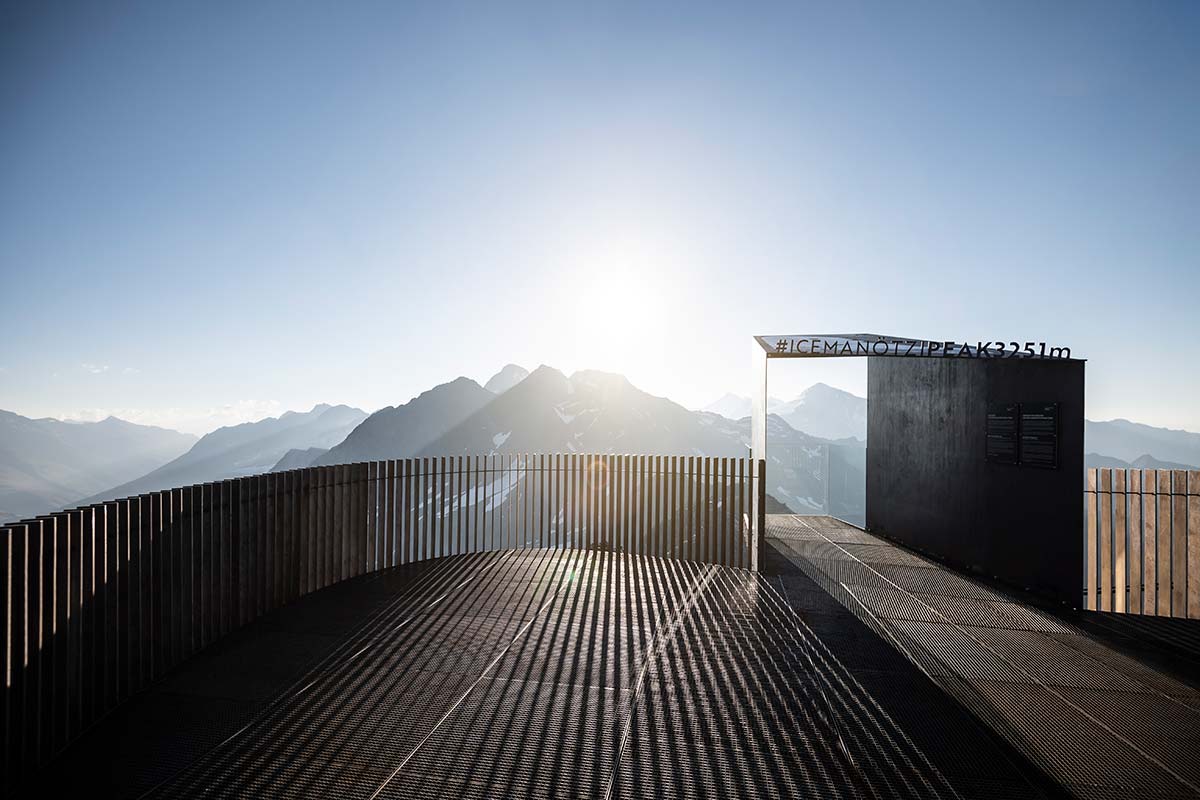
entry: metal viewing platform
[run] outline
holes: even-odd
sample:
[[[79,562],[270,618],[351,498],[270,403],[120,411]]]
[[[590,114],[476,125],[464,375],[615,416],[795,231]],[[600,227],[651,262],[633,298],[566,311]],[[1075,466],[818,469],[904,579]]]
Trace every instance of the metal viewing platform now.
[[[1172,798],[1200,796],[1200,640],[1194,620],[1082,612],[956,572],[940,563],[830,517],[764,515],[763,462],[686,457],[590,455],[418,459],[305,469],[175,489],[25,521],[3,528],[5,785],[12,793],[130,797],[495,797]]]
[[[773,559],[773,574],[636,555],[595,552],[526,551],[457,556],[405,566],[331,587],[262,619],[185,665],[118,711],[65,753],[47,773],[45,787],[96,792],[96,774],[114,774],[114,794],[131,797],[673,797],[1042,797],[1034,775],[905,659],[784,559]],[[350,633],[336,633],[360,616]]]

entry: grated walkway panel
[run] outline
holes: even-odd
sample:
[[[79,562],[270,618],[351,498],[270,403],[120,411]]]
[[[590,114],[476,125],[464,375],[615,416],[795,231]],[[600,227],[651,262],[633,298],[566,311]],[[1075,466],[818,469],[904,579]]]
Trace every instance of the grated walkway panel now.
[[[1044,612],[1005,591],[971,580],[897,546],[829,517],[772,516],[767,534],[774,550],[830,593],[959,702],[1074,797],[1192,798],[1200,794],[1200,711],[1196,687],[1171,670],[1134,658],[1073,621]]]
[[[1038,797],[1044,795],[1005,751],[894,649],[786,560],[771,574],[612,552],[523,551],[452,557],[337,590],[373,594],[370,610],[350,626],[325,604],[312,629],[344,631],[302,673],[234,719],[213,727],[204,743],[145,773],[156,779],[115,795],[157,797],[526,798],[685,798],[718,797],[813,798]],[[319,593],[288,611],[291,629],[305,627],[304,604],[323,602]],[[69,752],[61,764],[83,763],[87,754]],[[214,662],[210,677],[220,685],[222,670]],[[191,674],[192,692],[204,682]]]

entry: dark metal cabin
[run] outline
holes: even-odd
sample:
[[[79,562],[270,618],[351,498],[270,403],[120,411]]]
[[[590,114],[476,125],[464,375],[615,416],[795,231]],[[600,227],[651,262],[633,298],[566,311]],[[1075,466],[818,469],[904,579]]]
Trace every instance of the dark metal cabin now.
[[[865,499],[867,529],[956,566],[977,572],[1076,606],[1080,605],[1084,475],[1083,458],[1084,361],[1070,357],[1070,350],[1041,343],[940,341],[865,334],[756,336],[752,446],[756,458],[766,458],[767,365],[776,358],[864,357],[868,363],[868,430]]]
[[[1084,363],[1078,360],[921,359],[871,358],[868,363],[867,529],[961,567],[995,577],[1073,605],[1079,605],[1082,530]]]

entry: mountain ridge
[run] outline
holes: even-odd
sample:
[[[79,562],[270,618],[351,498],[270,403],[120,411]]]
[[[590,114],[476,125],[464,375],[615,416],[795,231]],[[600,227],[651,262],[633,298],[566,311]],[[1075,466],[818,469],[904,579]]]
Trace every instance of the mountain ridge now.
[[[190,447],[130,479],[79,500],[68,468],[44,470],[39,478],[44,497],[39,506],[21,501],[30,479],[21,473],[18,439],[0,437],[0,456],[8,446],[8,462],[0,457],[0,516],[27,516],[60,507],[253,473],[368,460],[460,454],[584,452],[668,455],[745,456],[749,439],[749,417],[730,417],[750,401],[730,392],[704,410],[691,411],[665,397],[656,397],[634,386],[623,374],[580,369],[569,376],[546,364],[530,372],[508,363],[483,386],[463,376],[426,390],[402,405],[383,408],[369,415],[359,409],[322,403],[305,412],[291,410],[273,418],[219,428],[200,439],[153,426],[142,426],[111,416],[93,423],[34,420],[0,410],[0,425],[17,417],[27,425],[53,428],[67,438],[73,432],[148,432],[183,438]],[[866,399],[819,382],[788,402],[770,397],[767,435],[772,447],[792,448],[789,463],[802,463],[801,471],[821,472],[819,449],[827,445],[863,447]],[[1180,469],[1200,464],[1200,434],[1146,425],[1121,418],[1105,421],[1085,420],[1087,465],[1135,468]],[[63,459],[77,459],[88,447],[58,447]],[[808,508],[807,494],[791,494]],[[44,443],[27,451],[54,450]],[[797,472],[798,487],[809,480]]]
[[[1200,469],[1200,466],[1175,462],[1163,461],[1156,458],[1149,454],[1144,454],[1131,461],[1126,461],[1122,459],[1093,452],[1087,452],[1084,458],[1085,467],[1094,467],[1124,469],[1134,469],[1191,470]]]
[[[0,520],[28,518],[64,508],[82,496],[131,479],[154,469],[184,453],[197,442],[196,436],[157,426],[140,425],[111,415],[97,422],[63,421],[48,417],[30,418],[0,409]]]
[[[503,396],[490,392],[471,379],[462,376],[422,392],[403,405],[383,408],[366,417],[338,443],[312,462],[314,466],[403,457],[414,454],[438,436],[489,402]]]
[[[270,471],[289,450],[314,447],[327,448],[339,442],[367,416],[362,410],[344,405],[318,404],[309,412],[289,412],[257,421],[219,428],[202,437],[184,454],[136,479],[110,488],[79,501],[81,505],[166,489]]]
[[[1085,451],[1106,455],[1131,463],[1143,455],[1149,455],[1161,461],[1185,464],[1200,464],[1200,434],[1184,430],[1156,427],[1119,418],[1106,421],[1085,420]]]
[[[786,419],[791,427],[817,437],[833,441],[854,439],[860,441],[866,440],[866,398],[818,381],[808,387],[792,400],[784,401],[774,397],[768,397],[767,410]],[[728,391],[723,397],[701,410],[720,415],[735,421],[750,415],[751,399]]]

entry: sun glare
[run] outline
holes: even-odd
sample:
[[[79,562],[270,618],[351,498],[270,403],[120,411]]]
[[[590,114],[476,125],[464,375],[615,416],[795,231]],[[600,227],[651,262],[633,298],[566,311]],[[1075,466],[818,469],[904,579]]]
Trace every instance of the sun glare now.
[[[639,350],[664,331],[673,312],[669,292],[671,266],[656,248],[624,244],[599,248],[582,261],[576,275],[581,278],[568,290],[575,295],[573,305],[578,315],[573,321],[579,343],[581,359],[602,369],[618,370],[636,360]]]

